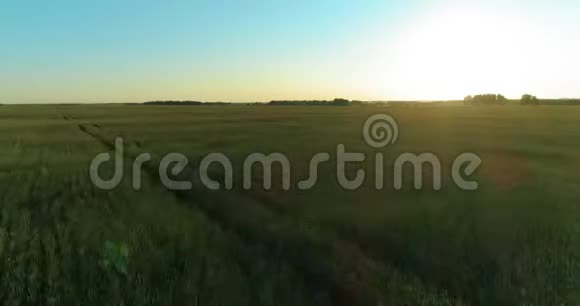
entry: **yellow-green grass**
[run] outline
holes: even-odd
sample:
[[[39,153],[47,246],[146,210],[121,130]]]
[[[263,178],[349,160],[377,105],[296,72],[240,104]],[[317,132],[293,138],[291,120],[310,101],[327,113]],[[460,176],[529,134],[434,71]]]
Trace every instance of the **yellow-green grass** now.
[[[403,305],[576,305],[578,300],[580,193],[580,108],[563,106],[545,107],[388,107],[380,106],[340,107],[61,105],[57,106],[4,106],[0,108],[0,180],[1,187],[0,266],[3,275],[0,285],[3,300],[13,304],[68,304],[81,302],[85,304],[309,305],[366,304]],[[292,183],[307,177],[310,158],[321,151],[335,155],[337,144],[345,144],[347,151],[367,153],[366,169],[374,169],[372,158],[377,151],[385,154],[385,190],[374,189],[374,171],[368,170],[366,183],[357,191],[345,191],[336,182],[335,158],[320,167],[318,184],[311,191],[281,190],[277,179],[273,190],[265,191],[258,186],[248,191],[241,189],[242,162],[249,153],[285,153],[292,162]],[[234,163],[235,186],[234,191],[210,192],[197,185],[190,193],[166,190],[156,176],[157,161],[170,151],[185,154],[192,163],[184,176],[190,179],[199,160],[208,153],[225,153]],[[443,161],[443,190],[412,190],[410,180],[402,191],[392,189],[392,162],[402,152],[433,152]],[[126,178],[114,191],[102,191],[92,185],[88,175],[90,160],[98,153],[109,151],[116,136],[123,136],[126,146]],[[381,112],[396,117],[400,131],[397,143],[381,150],[366,145],[361,130],[367,117]],[[474,152],[484,160],[474,178],[480,182],[479,191],[459,191],[450,178],[451,162],[462,152]],[[105,242],[126,243],[130,251],[126,275],[102,264]],[[131,158],[145,151],[155,156],[144,173],[144,188],[138,192],[131,189]],[[353,175],[358,165],[346,168]]]

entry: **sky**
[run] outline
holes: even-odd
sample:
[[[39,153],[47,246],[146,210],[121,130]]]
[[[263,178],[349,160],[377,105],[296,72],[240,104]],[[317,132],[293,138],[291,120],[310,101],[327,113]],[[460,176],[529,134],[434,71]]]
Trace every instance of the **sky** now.
[[[408,0],[404,1],[374,0],[293,0],[217,0],[211,1],[177,0],[155,1],[104,0],[96,1],[61,0],[0,0],[0,103],[59,103],[136,102],[157,100],[244,101],[264,101],[288,99],[332,99],[337,97],[361,100],[420,100],[461,99],[466,95],[484,93],[500,93],[514,99],[528,93],[547,98],[568,98],[580,96],[580,0],[527,1],[485,0]]]

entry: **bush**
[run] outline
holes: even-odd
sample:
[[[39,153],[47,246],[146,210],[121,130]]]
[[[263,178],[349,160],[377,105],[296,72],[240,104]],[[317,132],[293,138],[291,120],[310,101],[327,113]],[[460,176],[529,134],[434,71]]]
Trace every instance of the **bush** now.
[[[521,99],[521,105],[538,105],[540,104],[538,98],[535,96],[527,94],[524,94]]]
[[[481,94],[483,95],[469,96],[465,97],[464,100],[464,104],[467,105],[504,105],[508,102],[507,98],[500,94]]]

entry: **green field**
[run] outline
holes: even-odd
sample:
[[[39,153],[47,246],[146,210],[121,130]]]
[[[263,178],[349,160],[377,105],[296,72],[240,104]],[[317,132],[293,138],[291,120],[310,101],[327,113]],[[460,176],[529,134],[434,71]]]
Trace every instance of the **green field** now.
[[[77,105],[0,106],[0,299],[7,305],[460,305],[580,305],[580,140],[580,108],[563,106],[447,107],[360,106],[342,107]],[[308,176],[310,158],[321,151],[335,155],[337,144],[344,144],[349,152],[384,153],[386,169],[403,152],[436,154],[443,164],[443,187],[438,192],[429,187],[417,192],[409,180],[402,191],[392,189],[392,173],[386,170],[385,189],[377,191],[371,178],[357,191],[346,191],[337,184],[334,159],[320,167],[318,184],[312,190],[283,190],[275,178],[273,190],[263,190],[257,182],[251,190],[242,190],[241,177],[243,161],[248,154],[282,152],[292,161],[292,184]],[[208,191],[195,182],[192,191],[172,191],[162,186],[156,171],[160,158],[171,151],[185,154],[191,163],[181,176],[194,177],[196,165],[207,153],[220,152],[228,156],[234,164],[234,191]],[[125,140],[125,173],[131,173],[131,160],[144,151],[154,155],[144,170],[142,191],[133,191],[129,174],[114,191],[96,189],[89,178],[89,164],[97,154],[110,151],[117,135]],[[361,130],[367,117],[384,112],[397,119],[400,131],[398,143],[381,150],[366,145]],[[451,162],[462,152],[475,152],[484,161],[474,176],[480,184],[478,191],[462,191],[450,181]],[[346,171],[353,176],[360,165],[353,164]],[[223,176],[218,167],[211,169],[215,179]],[[370,168],[372,159],[363,163]]]

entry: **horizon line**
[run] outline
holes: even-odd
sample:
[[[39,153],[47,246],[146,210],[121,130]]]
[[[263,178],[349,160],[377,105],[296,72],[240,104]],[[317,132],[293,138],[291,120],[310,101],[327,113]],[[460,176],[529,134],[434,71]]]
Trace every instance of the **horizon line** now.
[[[82,104],[86,105],[95,104],[142,104],[150,102],[186,102],[215,103],[244,104],[264,104],[275,101],[290,101],[294,102],[299,101],[326,101],[330,102],[335,99],[277,99],[266,101],[239,101],[215,100],[211,101],[193,100],[176,100],[170,99],[158,100],[114,102],[85,102],[81,101],[73,102],[4,102],[0,101],[0,105],[71,105]],[[376,100],[346,99],[344,99],[351,102],[374,103],[426,103],[449,102],[463,102],[464,99],[400,99]],[[576,98],[546,98],[538,97],[539,100],[563,101],[570,100],[580,100],[580,97]],[[508,98],[509,101],[519,101],[519,98]],[[334,98],[338,100],[343,98]]]

